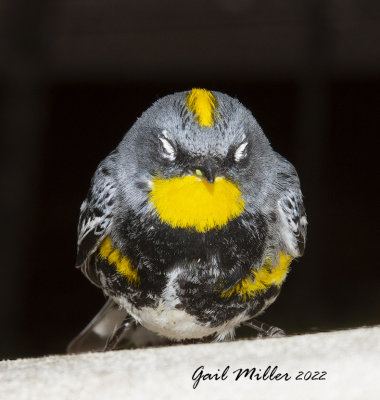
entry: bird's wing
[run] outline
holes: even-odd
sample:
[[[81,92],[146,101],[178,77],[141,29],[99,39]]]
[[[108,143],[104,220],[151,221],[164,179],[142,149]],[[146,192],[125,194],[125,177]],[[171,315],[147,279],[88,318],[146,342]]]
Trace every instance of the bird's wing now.
[[[91,282],[98,286],[100,285],[95,270],[93,255],[102,240],[109,234],[113,219],[113,211],[115,206],[116,194],[116,185],[113,173],[114,170],[113,165],[115,161],[115,152],[113,152],[99,165],[92,179],[90,189],[86,198],[81,206],[78,227],[77,257],[76,262],[76,266],[81,269]]]
[[[302,256],[305,248],[307,223],[306,214],[302,199],[302,195],[300,191],[287,191],[283,197],[279,201],[279,206],[282,223],[282,239],[290,255],[297,257]]]
[[[306,241],[307,221],[305,208],[303,203],[303,199],[298,176],[294,167],[286,160],[279,155],[279,160],[281,164],[281,170],[278,174],[278,184],[281,189],[278,204],[278,208],[280,216],[280,236],[287,253],[293,257],[298,257],[303,255]]]

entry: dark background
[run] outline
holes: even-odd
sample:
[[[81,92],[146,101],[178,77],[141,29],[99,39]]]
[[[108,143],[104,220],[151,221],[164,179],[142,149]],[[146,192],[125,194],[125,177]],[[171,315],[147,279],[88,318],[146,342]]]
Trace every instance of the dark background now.
[[[295,165],[300,175],[309,221],[309,234],[305,256],[295,263],[279,298],[260,319],[294,333],[380,324],[380,307],[377,221],[378,143],[380,116],[380,3],[374,0],[294,1],[217,0],[184,2],[165,0],[116,0],[58,1],[0,0],[0,169],[1,185],[0,358],[33,356],[64,352],[66,344],[89,320],[104,302],[103,294],[88,282],[75,267],[76,227],[80,204],[86,194],[90,179],[97,165],[116,145],[138,116],[157,98],[176,91],[199,87],[222,91],[238,98],[251,109],[275,148]]]

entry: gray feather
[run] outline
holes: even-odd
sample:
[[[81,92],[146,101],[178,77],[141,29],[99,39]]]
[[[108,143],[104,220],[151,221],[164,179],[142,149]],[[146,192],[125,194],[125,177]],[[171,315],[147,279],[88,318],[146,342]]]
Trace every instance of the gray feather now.
[[[298,176],[294,167],[282,156],[278,155],[278,159],[280,163],[281,168],[278,173],[278,184],[281,190],[278,202],[278,209],[280,217],[280,238],[285,252],[294,257],[302,256],[304,252],[306,239],[307,221],[305,209],[304,205]]]
[[[82,203],[78,227],[77,256],[76,264],[94,284],[99,285],[98,279],[94,270],[92,256],[95,251],[102,240],[109,234],[112,224],[116,199],[116,187],[114,175],[114,165],[116,157],[116,152],[112,152],[107,158],[100,163],[95,173],[86,200]]]

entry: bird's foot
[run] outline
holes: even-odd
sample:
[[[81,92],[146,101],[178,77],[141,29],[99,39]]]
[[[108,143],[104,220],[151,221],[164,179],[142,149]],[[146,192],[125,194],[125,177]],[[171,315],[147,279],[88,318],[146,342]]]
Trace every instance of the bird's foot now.
[[[115,350],[118,344],[120,343],[124,336],[131,327],[134,322],[133,318],[129,315],[126,316],[126,317],[120,325],[119,327],[116,326],[114,330],[110,336],[109,336],[105,345],[103,351]]]
[[[261,338],[268,337],[282,337],[286,335],[284,331],[280,328],[263,323],[254,319],[251,320],[246,322],[243,324],[257,331],[258,333],[257,337]]]

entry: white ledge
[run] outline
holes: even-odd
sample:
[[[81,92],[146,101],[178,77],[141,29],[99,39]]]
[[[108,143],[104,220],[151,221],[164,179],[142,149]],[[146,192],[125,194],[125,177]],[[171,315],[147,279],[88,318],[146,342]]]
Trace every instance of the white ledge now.
[[[0,400],[51,400],[67,399],[71,400],[166,399],[244,399],[279,399],[367,399],[380,399],[380,326],[333,332],[269,339],[243,340],[234,342],[188,345],[73,355],[63,355],[0,362]],[[229,366],[224,375],[224,380],[200,380],[197,388],[193,390],[193,373],[199,366],[204,366],[204,373],[221,374]],[[269,366],[265,379],[242,377],[236,381],[239,369],[256,368],[259,378]],[[323,380],[295,380],[300,371],[311,371],[315,378],[326,378]],[[274,375],[286,373],[291,377],[287,382],[284,377],[276,382]]]

